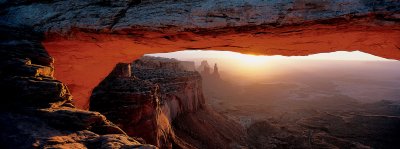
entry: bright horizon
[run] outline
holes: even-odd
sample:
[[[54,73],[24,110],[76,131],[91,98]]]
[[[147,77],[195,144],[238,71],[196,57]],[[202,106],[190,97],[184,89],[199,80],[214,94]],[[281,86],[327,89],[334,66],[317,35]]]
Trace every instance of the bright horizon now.
[[[229,51],[197,50],[187,50],[175,52],[165,53],[145,54],[151,56],[173,58],[184,61],[194,61],[197,67],[202,60],[207,60],[211,67],[216,63],[217,63],[221,71],[231,74],[246,76],[248,78],[263,78],[267,75],[271,76],[271,75],[285,72],[294,67],[298,68],[305,67],[311,68],[312,67],[332,67],[333,65],[328,64],[338,64],[339,61],[364,62],[387,62],[394,61],[358,51],[346,52],[348,51],[340,51],[328,53],[322,53],[305,56],[284,56],[276,55],[272,56],[243,54]],[[299,61],[306,60],[312,63],[306,63],[300,62]],[[323,64],[316,61],[323,61],[328,62]],[[339,66],[346,68],[347,64]]]
[[[344,51],[339,51],[327,53],[322,53],[314,54],[306,56],[292,56],[270,55],[256,55],[244,54],[235,52],[227,51],[203,50],[185,50],[181,51],[166,53],[162,53],[148,54],[146,55],[155,56],[173,58],[180,60],[190,60],[203,58],[204,59],[215,59],[213,58],[222,59],[233,59],[251,62],[260,62],[270,60],[285,60],[289,59],[294,60],[331,60],[352,61],[395,61],[393,60],[387,59],[376,56],[366,53],[358,51],[350,51],[352,52]]]

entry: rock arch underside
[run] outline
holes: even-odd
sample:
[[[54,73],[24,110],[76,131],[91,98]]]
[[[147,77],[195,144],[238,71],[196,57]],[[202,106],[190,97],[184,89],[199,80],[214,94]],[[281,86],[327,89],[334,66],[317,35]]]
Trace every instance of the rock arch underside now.
[[[9,69],[11,60],[27,58],[30,62],[24,61],[20,63],[31,63],[43,68],[35,74],[53,77],[54,68],[54,78],[60,81],[68,87],[71,92],[74,103],[77,108],[86,109],[91,92],[111,71],[118,62],[130,62],[148,53],[170,52],[189,49],[220,50],[227,50],[249,54],[294,56],[337,51],[352,51],[357,50],[385,58],[400,60],[400,0],[382,0],[378,1],[360,0],[293,0],[277,1],[253,0],[249,1],[231,0],[184,0],[180,1],[166,0],[134,0],[124,1],[102,0],[84,1],[74,0],[60,1],[56,0],[50,1],[17,0],[19,1],[0,1],[0,18],[2,46],[2,57],[4,72],[0,75],[16,74],[17,70]]]

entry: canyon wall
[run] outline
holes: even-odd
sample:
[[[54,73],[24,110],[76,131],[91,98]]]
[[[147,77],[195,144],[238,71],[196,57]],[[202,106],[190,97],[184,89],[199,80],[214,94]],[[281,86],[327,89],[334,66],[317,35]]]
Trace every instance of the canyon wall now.
[[[206,108],[205,101],[202,90],[202,79],[199,73],[194,71],[186,71],[184,66],[178,60],[156,57],[149,57],[145,56],[133,62],[132,65],[128,64],[118,64],[110,75],[95,88],[91,97],[90,104],[90,110],[97,111],[105,115],[113,122],[133,137],[141,137],[147,142],[162,148],[224,148],[229,147],[229,143],[242,141],[245,136],[243,129],[234,122],[229,120],[210,109]],[[132,70],[131,73],[123,71],[119,70]],[[206,119],[209,124],[205,123]]]
[[[205,102],[204,96],[202,92],[202,79],[198,72],[192,71],[186,71],[185,68],[180,61],[172,59],[156,57],[146,57],[146,56],[139,59],[132,63],[132,71],[133,75],[141,79],[150,81],[160,86],[161,100],[161,105],[163,112],[169,119],[171,121],[181,114],[184,113],[188,113],[196,111],[204,106]]]
[[[106,115],[112,121],[124,130],[131,136],[143,138],[146,142],[162,148],[168,148],[177,147],[184,148],[186,144],[178,142],[172,131],[171,122],[179,115],[195,111],[204,105],[204,98],[202,94],[201,81],[201,77],[195,72],[183,71],[183,67],[176,60],[147,57],[145,57],[136,61],[131,64],[125,64],[121,63],[116,66],[111,74],[94,89],[90,102],[90,110],[97,111]],[[127,71],[119,71],[121,70],[129,70]]]
[[[54,69],[53,64],[54,60],[45,50],[40,41],[43,35],[28,30],[24,30],[9,28],[0,28],[0,93],[2,94],[0,116],[0,148],[120,148],[127,147],[134,148],[138,147],[149,148],[156,148],[151,145],[145,145],[132,138],[127,136],[125,132],[109,121],[100,113],[76,109],[72,103],[73,97],[69,91],[67,86],[53,77]]]
[[[244,130],[240,125],[226,117],[216,112],[205,104],[205,98],[203,92],[203,77],[197,71],[187,71],[185,66],[187,62],[178,60],[158,57],[149,57],[145,56],[132,63],[132,74],[140,78],[159,85],[160,89],[160,97],[162,113],[168,118],[173,131],[174,141],[181,145],[184,144],[184,148],[242,148],[246,146],[245,139],[247,136]]]
[[[168,137],[171,131],[168,120],[163,117],[160,105],[159,88],[157,85],[145,80],[141,80],[134,76],[132,76],[130,71],[131,65],[129,64],[120,63],[115,68],[111,74],[94,89],[90,102],[90,110],[97,111],[104,114],[124,130],[131,136],[144,138],[143,139],[148,143],[164,147],[172,145]],[[119,71],[121,70],[129,70],[127,71]],[[167,126],[160,126],[165,125]]]

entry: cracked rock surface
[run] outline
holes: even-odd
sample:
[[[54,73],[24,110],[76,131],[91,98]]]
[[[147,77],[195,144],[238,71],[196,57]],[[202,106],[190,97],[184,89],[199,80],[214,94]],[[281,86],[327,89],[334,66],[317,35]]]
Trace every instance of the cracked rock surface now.
[[[186,0],[179,1],[167,0],[127,0],[123,1],[105,0],[82,1],[76,0],[32,1],[7,1],[0,3],[0,7],[5,8],[2,12],[1,20],[1,24],[18,27],[23,26],[32,26],[36,31],[53,32],[65,32],[75,28],[86,30],[101,31],[107,32],[112,31],[117,32],[138,27],[146,27],[156,29],[168,27],[174,27],[179,29],[216,28],[231,26],[264,25],[264,24],[276,26],[292,24],[297,24],[309,21],[325,19],[362,16],[371,13],[383,16],[382,19],[399,19],[398,15],[400,8],[400,2],[396,0],[370,1],[368,0],[335,0],[331,1],[309,0],[283,0],[285,1],[271,0],[267,1],[261,0],[242,1],[238,0],[196,0],[192,1]]]

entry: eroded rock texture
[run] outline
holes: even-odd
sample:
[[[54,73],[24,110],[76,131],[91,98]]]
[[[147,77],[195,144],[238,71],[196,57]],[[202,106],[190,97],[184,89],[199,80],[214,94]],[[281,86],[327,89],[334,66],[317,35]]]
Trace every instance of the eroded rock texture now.
[[[163,52],[168,52],[186,49],[203,49],[226,50],[253,54],[284,55],[306,55],[324,52],[331,52],[340,50],[351,51],[358,50],[390,59],[400,59],[399,40],[400,36],[399,19],[400,2],[396,0],[333,0],[329,1],[311,0],[253,0],[249,1],[229,0],[176,0],[137,0],[123,1],[101,0],[86,1],[72,0],[40,1],[19,0],[17,1],[0,1],[0,25],[24,28],[46,33],[46,40],[44,44],[47,50],[56,60],[56,77],[68,85],[77,100],[74,101],[78,108],[86,109],[91,91],[112,69],[119,62],[128,62],[146,53]],[[103,67],[93,67],[95,65]]]
[[[76,109],[72,103],[73,99],[66,85],[54,78],[53,58],[47,54],[40,42],[42,35],[28,30],[24,30],[5,27],[1,27],[0,32],[0,90],[2,97],[2,103],[0,106],[0,148],[137,148],[141,147],[146,148],[156,148],[151,145],[144,145],[132,138],[128,137],[124,131],[109,121],[100,113],[80,110]]]
[[[111,74],[94,89],[92,97],[91,96],[90,110],[97,111],[104,114],[124,130],[126,130],[127,134],[131,136],[141,137],[148,143],[160,146],[165,144],[161,138],[167,137],[163,133],[163,129],[159,128],[161,111],[159,97],[159,90],[158,86],[147,81],[137,79],[136,77],[131,76],[131,71],[119,71],[122,70],[130,70],[130,64],[119,63]]]
[[[129,135],[135,137],[141,137],[148,143],[154,144],[162,148],[224,148],[232,146],[239,146],[244,144],[245,133],[243,129],[234,122],[229,120],[210,109],[206,108],[205,101],[202,90],[202,80],[200,74],[194,71],[186,71],[184,66],[179,61],[172,59],[153,57],[144,57],[129,64],[118,64],[110,75],[96,87],[90,101],[90,110],[98,111],[106,116],[112,121],[122,128]],[[127,67],[132,67],[132,76],[120,75],[119,70],[128,70]],[[122,66],[127,69],[121,69]],[[179,132],[177,135],[175,131]]]
[[[181,114],[193,112],[203,107],[205,103],[204,96],[202,90],[202,81],[201,77],[198,72],[192,71],[185,71],[180,61],[172,59],[153,57],[144,57],[132,63],[133,76],[134,75],[141,79],[149,81],[160,86],[161,100],[162,108],[163,112],[169,119],[171,121]]]
[[[16,27],[25,26],[34,26],[33,30],[48,32],[68,32],[74,28],[87,31],[127,33],[132,32],[136,27],[156,29],[171,28],[180,30],[206,28],[235,27],[253,25],[267,25],[278,26],[292,24],[300,24],[308,21],[332,19],[343,19],[362,16],[369,14],[378,15],[379,18],[385,20],[398,20],[399,16],[398,12],[400,4],[398,0],[383,0],[379,1],[359,0],[336,0],[330,1],[308,0],[289,0],[281,1],[273,0],[269,1],[257,0],[250,1],[208,0],[183,1],[163,0],[140,0],[119,1],[107,0],[81,1],[74,0],[67,1],[5,1],[1,3],[2,8],[5,8],[1,23]]]

